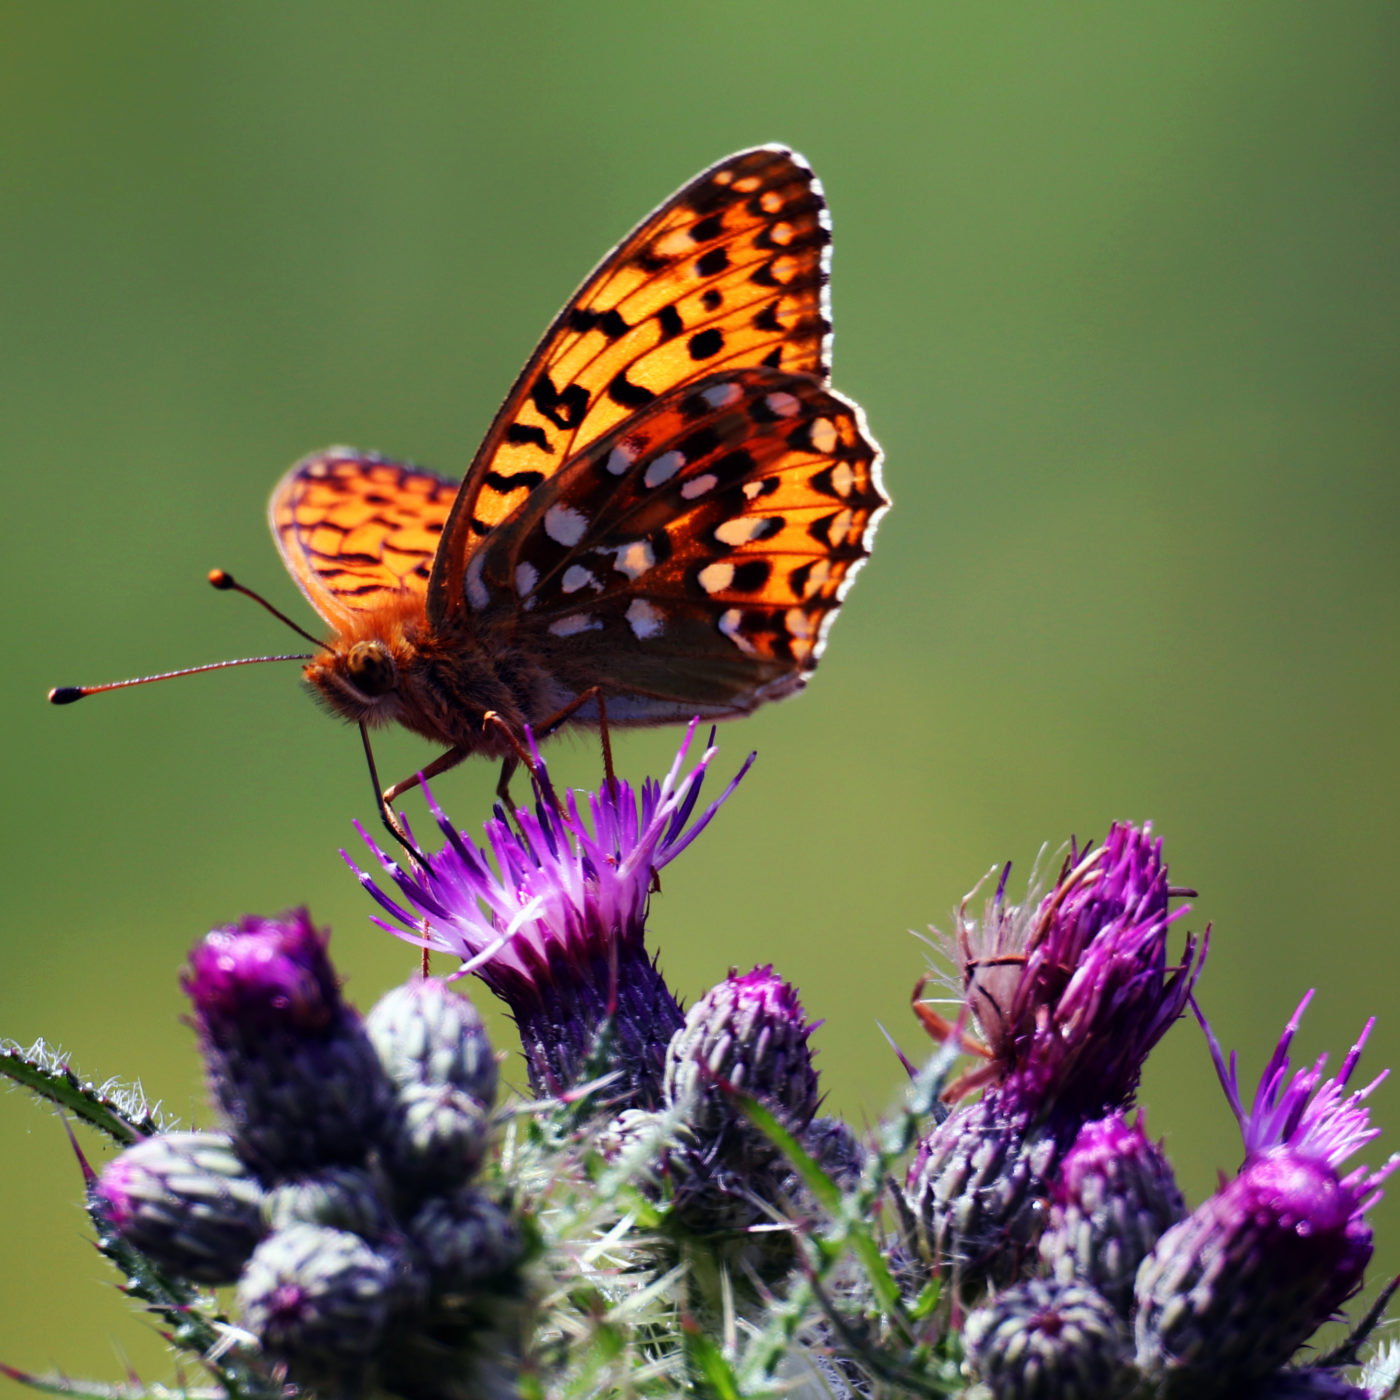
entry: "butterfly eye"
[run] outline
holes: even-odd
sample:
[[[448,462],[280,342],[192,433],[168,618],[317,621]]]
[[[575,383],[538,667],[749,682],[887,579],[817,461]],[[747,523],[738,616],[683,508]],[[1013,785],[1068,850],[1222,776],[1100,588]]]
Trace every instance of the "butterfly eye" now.
[[[395,687],[397,680],[397,669],[391,654],[382,644],[372,641],[360,641],[353,646],[346,657],[345,666],[350,681],[361,694],[368,697],[376,697],[387,693]]]

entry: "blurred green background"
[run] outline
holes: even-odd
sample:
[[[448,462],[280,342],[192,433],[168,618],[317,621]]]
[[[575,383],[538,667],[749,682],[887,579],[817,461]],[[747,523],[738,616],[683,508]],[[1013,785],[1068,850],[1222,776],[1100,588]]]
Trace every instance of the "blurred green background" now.
[[[134,1076],[181,1121],[208,1121],[175,971],[197,934],[242,913],[309,903],[362,1004],[410,971],[412,955],[367,923],[368,904],[336,854],[371,808],[356,734],[315,713],[289,665],[201,677],[53,711],[45,689],[288,647],[289,637],[254,606],[206,588],[204,572],[222,565],[310,622],[266,535],[265,497],[292,459],[344,441],[459,472],[541,329],[586,270],[636,219],[701,167],[736,148],[777,139],[804,151],[825,183],[835,222],[836,387],[865,404],[896,503],[809,693],[722,731],[721,771],[756,746],[760,762],[706,838],[669,873],[651,922],[670,981],[689,1000],[734,965],[773,961],[803,990],[832,1106],[860,1120],[889,1104],[902,1076],[876,1025],[923,1052],[906,1000],[927,951],[909,932],[939,923],[991,864],[1013,857],[1021,880],[1042,843],[1100,836],[1112,818],[1151,818],[1165,835],[1175,881],[1198,888],[1193,927],[1215,924],[1202,1001],[1252,1080],[1302,991],[1322,988],[1299,1045],[1340,1055],[1367,1014],[1380,1014],[1370,1066],[1400,1061],[1394,890],[1400,819],[1397,505],[1400,501],[1397,10],[1392,4],[979,7],[947,3],[756,5],[8,5],[0,47],[0,417],[11,649],[4,685],[9,848],[0,1035],[60,1043],[88,1074]],[[88,1242],[77,1171],[54,1118],[12,1094],[0,1111],[10,1199],[0,1221],[0,1360],[118,1378],[123,1355],[153,1379],[169,1375],[159,1343],[118,1297]],[[1195,1201],[1240,1153],[1198,1031],[1181,1025],[1155,1054],[1142,1096]],[[496,774],[483,762],[437,787],[462,825],[483,818]],[[623,772],[658,771],[675,733],[623,737]],[[579,741],[553,750],[565,780],[595,782],[596,749]],[[1400,1208],[1378,1209],[1382,1271],[1400,1269]],[[380,754],[394,777],[429,751],[399,735]],[[1388,1086],[1373,1101],[1388,1137],[1400,1146],[1400,1095]]]

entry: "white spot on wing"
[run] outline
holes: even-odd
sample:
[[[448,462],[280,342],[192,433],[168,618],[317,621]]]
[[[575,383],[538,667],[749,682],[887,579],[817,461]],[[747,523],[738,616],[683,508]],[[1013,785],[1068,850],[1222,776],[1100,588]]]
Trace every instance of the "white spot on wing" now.
[[[831,566],[830,561],[824,558],[816,561],[807,576],[806,583],[803,590],[803,599],[812,597],[826,585],[831,575]]]
[[[672,450],[657,457],[647,468],[643,478],[644,484],[649,488],[653,488],[672,478],[685,464],[685,457],[680,451]]]
[[[484,583],[482,575],[485,560],[483,553],[476,553],[469,561],[465,575],[465,589],[468,602],[474,609],[481,610],[486,608],[490,600],[489,592]]]
[[[776,391],[765,396],[765,404],[768,409],[777,416],[787,418],[796,416],[800,408],[800,403],[795,396],[785,391]]]
[[[613,448],[605,462],[605,468],[610,474],[621,476],[634,464],[640,454],[640,447],[630,439],[625,439]]]
[[[659,635],[664,631],[664,615],[660,609],[647,600],[639,598],[633,600],[626,611],[626,617],[635,636],[639,639],[645,640]]]
[[[614,568],[633,580],[639,578],[655,564],[655,556],[651,544],[645,540],[640,540],[617,547]]]
[[[680,490],[681,496],[687,500],[693,500],[707,493],[717,484],[718,478],[714,473],[703,473],[684,482]]]
[[[823,454],[830,454],[838,443],[838,434],[835,426],[830,419],[823,417],[814,418],[809,427],[809,437],[815,450]]]
[[[784,620],[787,630],[792,638],[797,641],[810,641],[813,635],[813,629],[811,619],[805,610],[800,608],[789,608],[784,615]]]
[[[567,637],[591,630],[600,630],[603,625],[600,621],[587,614],[574,614],[559,619],[549,624],[548,631],[558,637]]]
[[[515,573],[515,585],[520,596],[525,597],[531,593],[538,582],[539,576],[537,568],[528,562],[523,562],[517,566]]]
[[[767,528],[771,517],[761,516],[735,517],[722,522],[713,531],[714,537],[722,543],[734,547],[748,543],[761,536]]]
[[[586,516],[575,508],[557,503],[545,512],[544,526],[546,534],[557,543],[569,548],[579,542],[587,528],[588,521]]]
[[[830,479],[834,490],[843,498],[849,496],[853,487],[855,478],[854,470],[848,462],[841,461],[832,470]]]
[[[727,637],[743,652],[748,655],[757,655],[756,649],[742,633],[743,611],[737,608],[727,609],[719,618],[717,624],[720,632]]]
[[[727,561],[718,561],[707,566],[698,573],[697,578],[702,588],[711,595],[723,591],[729,587],[735,575],[735,565]]]
[[[566,593],[571,593],[585,587],[600,588],[601,586],[592,572],[582,565],[575,564],[569,567],[564,573],[561,583],[562,590]]]
[[[701,395],[702,400],[712,409],[719,409],[727,407],[738,401],[742,396],[742,391],[738,385],[732,382],[714,386],[703,391]]]

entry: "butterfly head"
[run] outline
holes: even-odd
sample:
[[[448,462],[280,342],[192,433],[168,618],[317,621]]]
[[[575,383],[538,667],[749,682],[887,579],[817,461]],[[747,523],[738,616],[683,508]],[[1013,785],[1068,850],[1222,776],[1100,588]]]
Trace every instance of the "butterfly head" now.
[[[344,649],[329,649],[315,656],[304,669],[305,678],[333,710],[357,722],[380,723],[398,718],[402,698],[399,692],[400,662],[390,644],[380,639],[358,640]]]

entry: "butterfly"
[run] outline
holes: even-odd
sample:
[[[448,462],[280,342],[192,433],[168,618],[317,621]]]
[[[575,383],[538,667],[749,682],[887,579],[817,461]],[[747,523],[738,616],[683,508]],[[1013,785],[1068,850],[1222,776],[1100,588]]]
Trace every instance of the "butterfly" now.
[[[801,689],[820,657],[831,625],[887,507],[877,449],[858,406],[829,390],[829,221],[820,183],[793,151],[771,145],[738,153],[701,172],[643,220],[593,271],[551,324],[500,408],[460,485],[417,466],[339,447],[300,460],[274,488],[268,513],[284,563],[331,635],[303,673],[327,708],[360,726],[374,776],[367,726],[397,723],[445,747],[424,777],[480,752],[504,759],[502,796],[527,726],[540,736],[567,724],[641,725],[733,717]],[[417,774],[380,797],[392,831],[391,800],[418,781]],[[52,691],[58,704],[109,686]],[[215,585],[251,592],[216,570]]]

